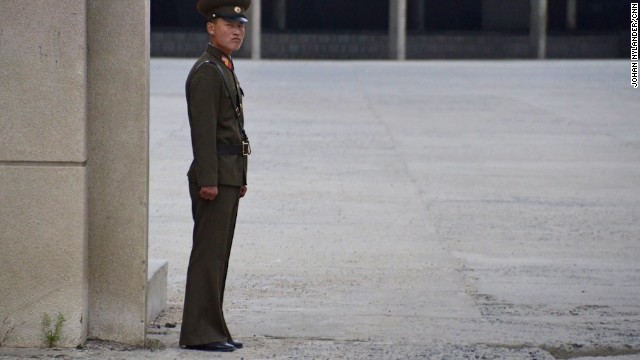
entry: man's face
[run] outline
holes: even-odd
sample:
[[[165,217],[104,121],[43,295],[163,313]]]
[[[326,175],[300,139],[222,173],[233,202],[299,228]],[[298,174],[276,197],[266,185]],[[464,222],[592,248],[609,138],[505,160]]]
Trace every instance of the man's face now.
[[[227,55],[231,55],[231,53],[240,49],[245,36],[245,24],[238,21],[231,21],[220,18],[208,23],[207,24],[207,28],[212,44]]]

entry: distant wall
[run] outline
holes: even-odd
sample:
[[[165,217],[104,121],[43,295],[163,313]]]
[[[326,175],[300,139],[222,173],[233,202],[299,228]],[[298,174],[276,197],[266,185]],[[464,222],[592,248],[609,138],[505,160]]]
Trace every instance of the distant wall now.
[[[356,34],[324,33],[263,33],[261,50],[263,59],[388,59],[388,36],[384,33]],[[407,59],[494,59],[529,58],[529,35],[501,33],[473,33],[417,35],[409,34],[407,45]],[[559,35],[551,34],[548,39],[548,58],[611,58],[626,57],[626,40],[628,34],[615,33],[591,35]],[[197,57],[203,52],[208,41],[206,35],[200,32],[151,32],[151,55],[158,57]],[[235,57],[248,57],[249,47],[244,47]]]

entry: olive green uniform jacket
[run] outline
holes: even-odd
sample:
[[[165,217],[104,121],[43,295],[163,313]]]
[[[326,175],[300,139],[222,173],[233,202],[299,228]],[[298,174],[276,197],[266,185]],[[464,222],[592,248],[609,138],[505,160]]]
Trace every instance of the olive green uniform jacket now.
[[[242,92],[238,84],[236,88],[235,74],[220,60],[224,55],[216,48],[209,45],[206,51],[193,66],[188,78],[186,91],[193,152],[194,159],[187,174],[190,181],[197,182],[199,187],[220,185],[241,186],[247,184],[247,156],[237,155],[219,155],[217,151],[217,145],[242,143],[241,125],[244,128],[244,115],[241,110],[240,117],[236,119],[234,104],[241,108]],[[220,75],[222,71],[224,80]]]

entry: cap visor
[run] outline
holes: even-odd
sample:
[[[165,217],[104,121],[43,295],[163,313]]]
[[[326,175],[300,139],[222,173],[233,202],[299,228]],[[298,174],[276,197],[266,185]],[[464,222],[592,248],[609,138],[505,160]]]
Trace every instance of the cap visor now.
[[[227,16],[219,15],[216,17],[224,19],[228,21],[233,21],[243,23],[247,23],[248,21],[248,19],[246,17],[242,16]]]

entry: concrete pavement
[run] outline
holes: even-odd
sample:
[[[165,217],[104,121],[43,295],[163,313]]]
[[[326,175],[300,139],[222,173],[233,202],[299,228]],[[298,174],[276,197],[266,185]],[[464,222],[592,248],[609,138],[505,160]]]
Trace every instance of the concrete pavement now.
[[[245,342],[245,349],[216,357],[235,359],[279,358],[348,359],[544,359],[615,355],[617,359],[640,359],[640,92],[628,86],[629,64],[623,61],[365,62],[235,61],[245,94],[246,128],[252,143],[248,194],[241,205],[226,294],[227,322],[238,340]],[[183,85],[192,60],[152,59],[151,138],[150,257],[169,259],[169,308],[148,337],[163,350],[118,350],[118,346],[90,343],[88,349],[63,352],[68,358],[89,355],[100,358],[202,358],[210,356],[177,349],[184,281],[190,248],[191,221],[185,175],[191,155]]]
[[[250,193],[242,205],[229,282],[228,319],[238,337],[308,341],[382,343],[392,354],[398,342],[417,346],[433,344],[486,345],[501,348],[537,347],[559,354],[621,353],[640,350],[640,190],[640,93],[629,88],[626,62],[295,62],[244,62],[237,65],[246,95],[247,128],[254,148],[250,165]],[[152,168],[152,255],[171,258],[171,289],[178,294],[182,288],[191,235],[184,176],[190,149],[181,87],[191,61],[154,60],[153,76]],[[176,309],[181,296],[174,296]]]

